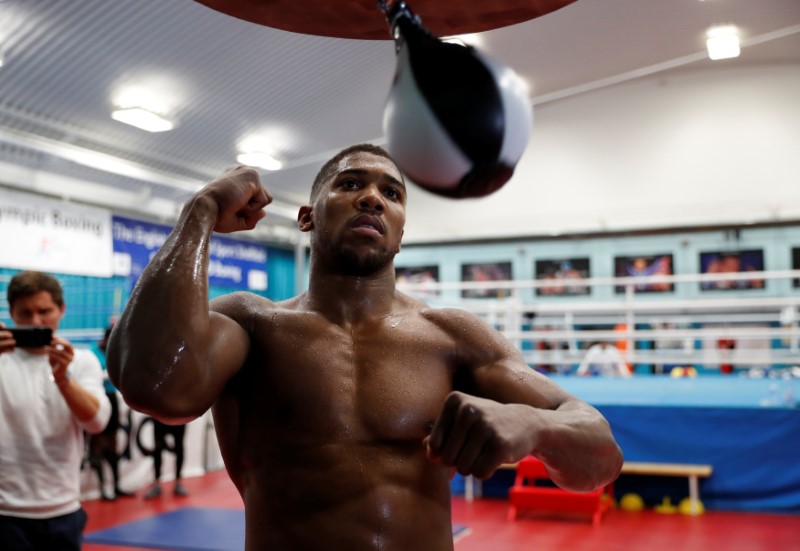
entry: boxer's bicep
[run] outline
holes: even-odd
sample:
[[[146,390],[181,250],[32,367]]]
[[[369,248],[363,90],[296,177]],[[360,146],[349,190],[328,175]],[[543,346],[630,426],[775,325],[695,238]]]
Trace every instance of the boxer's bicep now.
[[[498,331],[472,314],[459,312],[452,323],[457,330],[451,332],[459,343],[461,379],[467,382],[463,390],[476,396],[507,404],[512,403],[523,404],[542,409],[556,409],[571,397],[548,378],[538,373],[529,366],[516,346]]]
[[[206,367],[208,371],[208,383],[220,391],[231,377],[235,375],[243,365],[249,353],[250,347],[250,337],[240,323],[221,313],[211,311],[209,317],[208,353]]]

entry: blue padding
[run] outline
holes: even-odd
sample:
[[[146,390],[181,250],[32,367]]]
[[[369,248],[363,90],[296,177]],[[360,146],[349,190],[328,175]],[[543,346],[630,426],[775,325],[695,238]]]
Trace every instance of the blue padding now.
[[[714,470],[711,477],[700,481],[701,498],[708,509],[787,512],[800,512],[800,410],[778,409],[599,406],[600,410],[609,422],[627,461],[711,464]]]
[[[684,406],[614,406],[596,405],[610,424],[627,461],[708,464],[713,467],[712,477],[700,480],[700,494],[705,507],[710,510],[800,513],[800,410],[779,408],[688,407]],[[615,485],[617,495],[631,491],[641,494],[649,502],[670,495],[674,503],[688,495],[688,480],[684,477],[666,477],[623,475]],[[482,485],[485,496],[505,496],[513,481],[513,471],[500,470]],[[453,492],[459,494],[464,492],[463,478],[455,477],[452,486]]]
[[[245,541],[245,512],[239,509],[184,508],[144,519],[123,524],[106,529],[86,534],[83,540],[87,543],[134,547],[192,551],[240,551],[244,549]],[[468,528],[463,525],[455,524],[452,528],[453,536],[458,535]]]
[[[244,511],[238,509],[184,508],[141,520],[131,522],[87,534],[83,540],[88,543],[150,548],[201,551],[240,551],[244,549],[245,541],[245,520]]]
[[[787,394],[797,394],[800,399],[800,381],[764,378],[756,379],[737,376],[706,376],[694,378],[674,378],[667,376],[635,376],[626,379],[594,377],[558,376],[554,375],[549,377],[567,391],[595,406],[604,405],[681,406],[759,408],[767,404],[771,407],[791,407],[785,400]]]

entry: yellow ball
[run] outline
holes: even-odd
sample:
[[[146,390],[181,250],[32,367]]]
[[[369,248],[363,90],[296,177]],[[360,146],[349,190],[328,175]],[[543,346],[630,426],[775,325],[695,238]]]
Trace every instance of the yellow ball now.
[[[680,513],[686,515],[699,515],[704,513],[704,506],[700,500],[697,501],[696,510],[693,509],[692,504],[690,498],[687,497],[681,500],[678,507]]]
[[[664,514],[672,514],[677,512],[678,508],[672,504],[670,498],[668,497],[664,497],[661,504],[654,506],[654,511]]]
[[[629,493],[624,495],[620,498],[619,505],[622,510],[629,511],[640,511],[644,509],[644,502],[640,495],[633,493]]]
[[[683,367],[673,367],[670,372],[670,376],[673,377],[677,378],[685,376],[685,372]]]

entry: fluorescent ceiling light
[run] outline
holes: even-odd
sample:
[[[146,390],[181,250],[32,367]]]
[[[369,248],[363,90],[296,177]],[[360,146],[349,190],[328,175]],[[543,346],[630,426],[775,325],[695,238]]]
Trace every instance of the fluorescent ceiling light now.
[[[738,31],[735,26],[724,26],[722,27],[713,27],[707,31],[707,46],[709,58],[715,60],[738,57],[740,53],[740,49]]]
[[[161,132],[170,130],[174,128],[173,122],[157,114],[140,107],[131,107],[133,108],[120,109],[113,111],[111,115],[113,119],[136,127],[149,132]]]
[[[272,171],[278,170],[282,167],[282,163],[271,155],[265,152],[259,151],[251,151],[253,152],[240,153],[237,157],[237,161],[245,165],[258,167]]]

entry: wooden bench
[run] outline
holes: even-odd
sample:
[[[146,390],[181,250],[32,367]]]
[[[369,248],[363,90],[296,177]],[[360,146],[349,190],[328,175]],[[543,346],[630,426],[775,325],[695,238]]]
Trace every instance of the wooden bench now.
[[[711,465],[693,464],[657,463],[649,462],[624,462],[621,472],[621,474],[657,476],[683,477],[687,477],[689,484],[690,514],[695,515],[700,514],[699,482],[699,478],[706,478],[712,475],[713,469]]]
[[[630,475],[638,475],[684,477],[688,478],[689,486],[690,514],[695,515],[700,513],[699,478],[708,478],[713,472],[712,465],[696,464],[686,464],[651,462],[635,462],[625,461],[622,467],[621,474]],[[476,480],[471,475],[465,478],[465,497],[466,501],[472,501],[477,494],[478,498],[481,493],[481,482]],[[517,469],[517,463],[500,465],[499,469]]]

